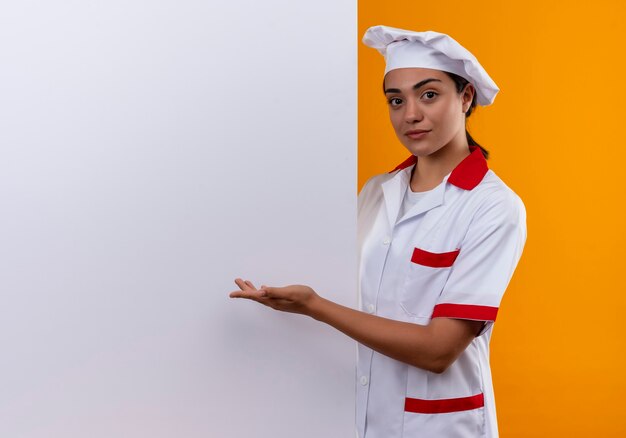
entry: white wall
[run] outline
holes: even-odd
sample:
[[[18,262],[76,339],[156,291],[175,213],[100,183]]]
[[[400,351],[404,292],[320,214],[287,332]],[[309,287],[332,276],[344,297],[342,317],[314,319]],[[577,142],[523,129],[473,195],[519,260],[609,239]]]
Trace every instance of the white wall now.
[[[355,343],[327,326],[298,315],[280,313],[248,301],[228,299],[238,276],[262,285],[308,284],[326,297],[351,306],[356,306],[356,2],[325,0],[304,3],[285,0],[203,1],[175,0],[41,1],[3,2],[0,7],[0,436],[9,438],[214,437],[353,437]]]

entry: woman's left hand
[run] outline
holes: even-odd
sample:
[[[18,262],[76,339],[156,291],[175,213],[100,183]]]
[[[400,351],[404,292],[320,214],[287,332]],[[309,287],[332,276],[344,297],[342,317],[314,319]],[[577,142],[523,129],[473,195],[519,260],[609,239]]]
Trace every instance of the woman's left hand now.
[[[268,287],[263,284],[259,290],[249,281],[238,278],[234,282],[239,286],[240,290],[231,292],[229,296],[232,298],[246,298],[263,304],[276,310],[288,312],[308,315],[313,305],[320,297],[312,288],[304,285],[291,285],[283,287]]]

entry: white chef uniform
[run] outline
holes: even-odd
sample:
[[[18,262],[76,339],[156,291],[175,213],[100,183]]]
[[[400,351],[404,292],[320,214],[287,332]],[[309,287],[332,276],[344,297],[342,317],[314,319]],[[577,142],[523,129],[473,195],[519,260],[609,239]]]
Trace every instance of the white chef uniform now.
[[[484,328],[454,363],[443,373],[437,374],[398,361],[358,344],[356,409],[357,431],[360,438],[435,438],[478,437],[493,438],[498,436],[495,407],[489,363],[489,342],[500,301],[521,256],[526,239],[526,211],[522,201],[488,166],[479,147],[470,146],[471,153],[448,174],[438,186],[427,192],[402,218],[397,216],[417,158],[412,156],[389,173],[377,175],[369,179],[358,196],[359,290],[361,310],[383,317],[426,326],[432,318],[445,317],[486,321]]]

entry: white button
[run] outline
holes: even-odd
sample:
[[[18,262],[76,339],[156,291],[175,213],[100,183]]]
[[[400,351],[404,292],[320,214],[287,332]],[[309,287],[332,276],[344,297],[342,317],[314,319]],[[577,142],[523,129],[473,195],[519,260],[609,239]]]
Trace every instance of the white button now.
[[[368,384],[368,377],[366,376],[361,376],[360,379],[360,384],[364,386]]]
[[[392,240],[388,237],[387,237],[383,240],[383,244],[385,245],[389,245],[391,241]]]
[[[372,304],[368,304],[366,308],[368,313],[374,313],[375,309],[375,306]]]

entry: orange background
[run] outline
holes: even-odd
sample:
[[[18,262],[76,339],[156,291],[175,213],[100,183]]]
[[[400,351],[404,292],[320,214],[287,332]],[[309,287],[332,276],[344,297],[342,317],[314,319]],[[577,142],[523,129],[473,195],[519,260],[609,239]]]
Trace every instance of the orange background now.
[[[490,153],[489,166],[523,199],[527,212],[528,237],[524,253],[503,300],[493,332],[491,359],[501,437],[626,437],[626,289],[620,275],[625,272],[626,231],[624,167],[626,148],[623,129],[626,125],[626,72],[623,67],[626,50],[626,1],[565,2],[527,1],[432,2],[359,0],[359,60],[359,189],[372,174],[389,171],[408,156],[408,151],[398,141],[389,122],[381,85],[385,61],[377,51],[363,45],[360,41],[367,27],[380,24],[421,31],[433,30],[451,35],[479,59],[501,90],[490,107],[478,107],[468,120],[468,131]]]

